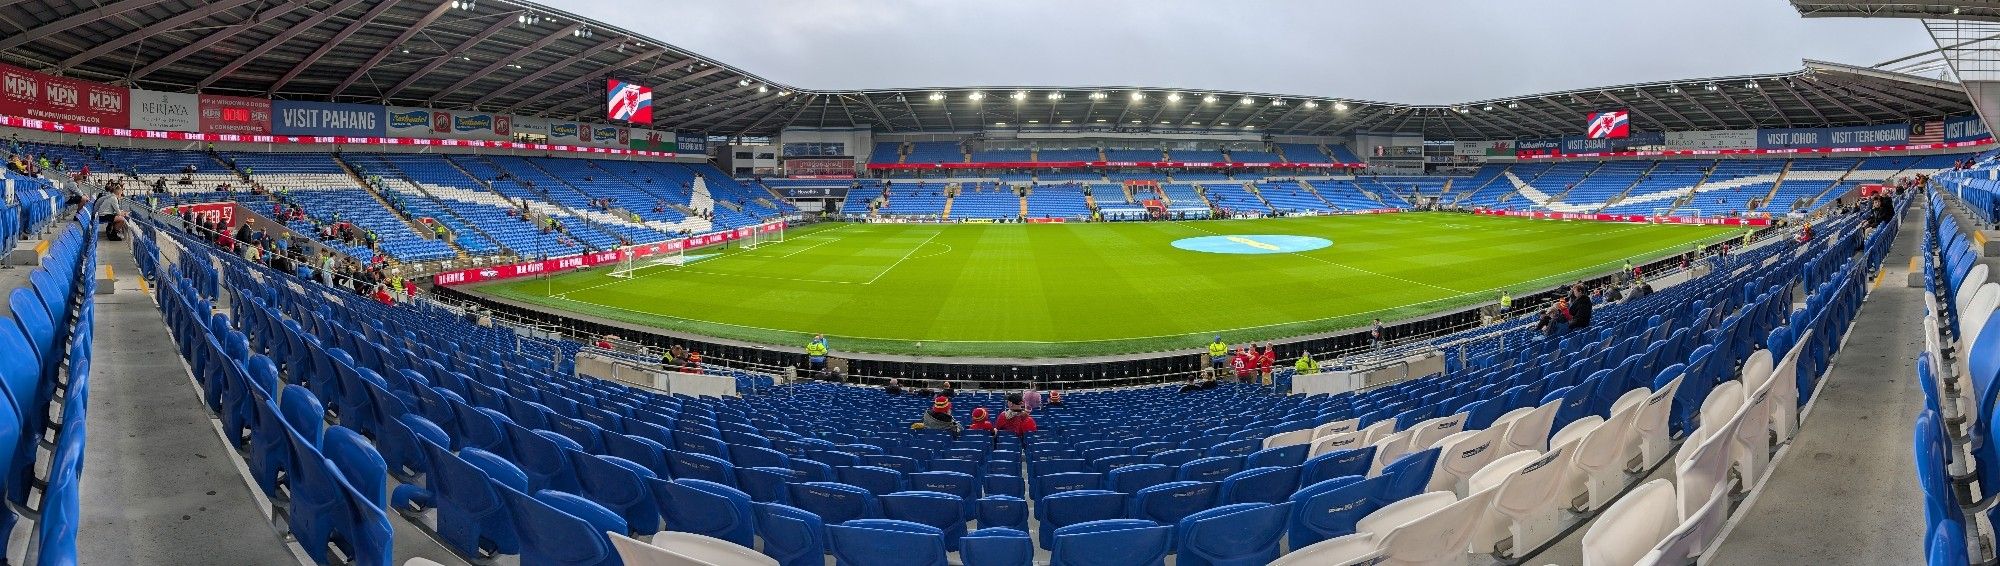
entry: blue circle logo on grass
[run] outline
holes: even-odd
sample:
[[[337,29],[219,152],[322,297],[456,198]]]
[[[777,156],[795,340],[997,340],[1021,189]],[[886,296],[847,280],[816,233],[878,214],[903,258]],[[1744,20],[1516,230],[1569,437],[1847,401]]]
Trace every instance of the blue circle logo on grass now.
[[[1176,248],[1198,252],[1228,254],[1265,254],[1294,253],[1320,249],[1333,245],[1330,240],[1316,237],[1285,235],[1220,235],[1180,239],[1171,243]]]

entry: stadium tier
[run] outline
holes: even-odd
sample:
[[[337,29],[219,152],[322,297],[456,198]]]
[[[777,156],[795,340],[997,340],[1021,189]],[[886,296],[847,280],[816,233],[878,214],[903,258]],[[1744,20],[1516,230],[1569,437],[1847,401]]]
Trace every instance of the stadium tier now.
[[[536,0],[6,1],[0,15],[0,493],[0,565],[627,566],[1685,566],[1709,564],[2000,565],[2000,150],[1978,103],[2000,7],[1966,0],[1885,5],[1792,1],[1801,16],[1924,19],[1920,54],[1888,27],[1786,35],[1792,47],[1836,44],[1873,67],[1804,58],[1794,71],[1718,77],[1653,76],[1690,46],[1659,39],[1689,8],[1671,3],[1600,7],[1596,20],[1651,22],[1645,30],[1574,25],[1567,43],[1643,42],[1618,54],[1646,82],[1533,93],[1598,71],[1518,23],[1536,10],[1484,10],[1481,34],[1431,33],[1391,46],[1328,30],[1311,8],[1233,28],[1167,9],[1128,22],[1069,19],[1116,40],[1065,57],[1048,18],[984,18],[966,29],[881,23],[966,16],[961,2],[814,12],[804,19],[723,2],[702,23],[749,44],[788,42],[863,65],[793,61],[799,85],[757,75],[757,49],[729,62],[650,36],[658,7],[630,1],[541,4]],[[1422,22],[1347,9],[1339,30],[1452,29],[1449,10]],[[989,86],[869,87],[942,63]],[[1779,34],[1765,12],[1726,2],[1701,5],[1703,19]],[[853,31],[924,50],[900,66],[857,57]],[[1759,34],[1678,34],[1727,48]],[[1095,87],[1036,84],[1034,76],[1081,76]]]
[[[1305,163],[1323,162],[1330,158],[1319,146],[1310,144],[1288,143],[1275,144],[1278,152],[1282,154],[1285,161]]]

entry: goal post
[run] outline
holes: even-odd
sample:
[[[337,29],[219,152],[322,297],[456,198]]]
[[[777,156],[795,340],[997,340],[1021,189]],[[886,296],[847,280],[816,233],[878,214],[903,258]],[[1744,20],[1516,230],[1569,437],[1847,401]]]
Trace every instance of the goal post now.
[[[616,268],[606,274],[615,278],[633,278],[646,268],[664,266],[679,266],[684,264],[686,258],[684,249],[676,249],[670,252],[665,252],[639,259],[634,251],[629,247],[621,250],[621,255]]]
[[[751,228],[748,235],[743,240],[742,248],[747,250],[754,249],[767,244],[781,243],[785,241],[786,223],[781,221],[763,224]]]

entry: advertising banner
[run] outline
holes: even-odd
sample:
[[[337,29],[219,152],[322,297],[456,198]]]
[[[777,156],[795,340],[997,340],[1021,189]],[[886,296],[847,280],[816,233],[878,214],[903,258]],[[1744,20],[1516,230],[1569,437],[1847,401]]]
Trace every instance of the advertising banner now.
[[[392,136],[415,137],[440,137],[433,134],[432,112],[427,108],[397,107],[385,107],[386,127],[386,134]],[[437,124],[443,127],[448,130],[448,124]]]
[[[625,127],[602,125],[596,125],[586,124],[581,126],[588,129],[590,135],[584,144],[596,147],[625,148],[630,142],[630,129]]]
[[[1562,148],[1564,153],[1580,153],[1606,151],[1618,151],[1633,147],[1656,146],[1664,143],[1663,135],[1656,132],[1632,132],[1627,135],[1616,138],[1593,138],[1582,136],[1567,136],[1563,138]]]
[[[636,128],[631,128],[629,149],[645,151],[659,151],[672,152],[677,151],[677,141],[675,132]]]
[[[131,95],[130,128],[141,129],[188,132],[199,131],[198,109],[200,97],[196,94],[167,92],[133,89]]]
[[[270,135],[272,128],[272,103],[269,99],[214,95],[199,95],[200,132],[215,134],[250,135]]]
[[[1664,138],[1665,149],[1675,150],[1690,149],[1732,149],[1757,147],[1758,129],[1739,129],[1737,130],[1721,130],[1678,132],[1666,132]]]
[[[636,259],[658,254],[675,252],[718,244],[747,237],[757,232],[775,232],[783,229],[787,223],[780,221],[756,226],[710,233],[687,238],[634,246],[625,249],[583,254],[517,264],[443,272],[433,276],[434,283],[440,285],[454,285],[491,281],[619,263],[627,254]]]
[[[1948,118],[1944,122],[1944,142],[1958,142],[1988,139],[1992,137],[1987,127],[1978,115]]]
[[[676,139],[678,151],[684,153],[706,153],[706,138],[700,135],[686,134],[679,134]]]
[[[70,78],[52,76],[0,63],[0,114],[110,128],[128,128],[130,94],[129,89]]]
[[[279,100],[272,103],[274,114],[273,133],[279,135],[312,136],[383,136],[386,132],[385,107],[369,105]]]
[[[1865,147],[1903,145],[1909,141],[1910,126],[1905,123],[1835,128],[1797,128],[1759,129],[1758,149],[1836,148]]]
[[[1095,167],[1147,167],[1193,169],[1229,169],[1252,168],[1294,169],[1315,168],[1365,168],[1365,163],[1304,163],[1300,162],[1282,163],[1238,162],[1148,162],[1126,161],[1073,161],[1069,162],[988,162],[966,163],[870,163],[866,167],[871,170],[956,169],[1053,169]],[[682,144],[680,153],[688,153]]]
[[[1507,216],[1549,220],[1610,222],[1709,225],[1738,226],[1767,226],[1771,223],[1769,217],[1730,217],[1654,216],[1586,213],[1568,213],[1544,211],[1528,211],[1480,208],[1474,210],[1477,215]]]

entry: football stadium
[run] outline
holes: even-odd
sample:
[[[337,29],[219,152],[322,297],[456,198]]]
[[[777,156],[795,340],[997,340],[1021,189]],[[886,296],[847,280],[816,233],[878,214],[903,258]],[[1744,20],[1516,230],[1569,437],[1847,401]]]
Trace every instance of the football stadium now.
[[[0,563],[45,565],[718,566],[947,566],[1992,564],[2000,561],[2000,274],[2000,15],[1993,2],[1387,3],[1266,2],[1221,13],[1192,2],[855,3],[642,3],[625,0],[5,0],[0,10],[0,396]]]

